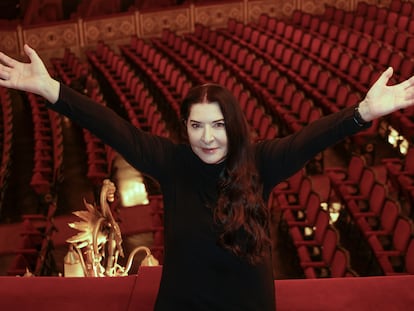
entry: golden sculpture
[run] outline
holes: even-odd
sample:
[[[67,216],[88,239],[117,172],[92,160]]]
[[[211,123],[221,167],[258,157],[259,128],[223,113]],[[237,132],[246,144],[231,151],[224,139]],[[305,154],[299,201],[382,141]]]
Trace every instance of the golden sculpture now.
[[[83,220],[81,221],[69,223],[70,227],[81,232],[66,240],[70,244],[68,253],[65,258],[65,276],[68,277],[72,276],[103,277],[126,276],[131,268],[134,257],[138,252],[142,250],[146,252],[146,257],[142,260],[141,265],[153,266],[158,264],[158,260],[153,257],[148,247],[140,246],[134,249],[129,256],[125,268],[118,264],[119,257],[124,257],[122,245],[122,235],[118,224],[112,214],[110,206],[108,202],[113,202],[116,189],[115,184],[108,179],[104,179],[100,195],[100,208],[89,203],[84,200],[86,211],[77,211],[73,213]]]

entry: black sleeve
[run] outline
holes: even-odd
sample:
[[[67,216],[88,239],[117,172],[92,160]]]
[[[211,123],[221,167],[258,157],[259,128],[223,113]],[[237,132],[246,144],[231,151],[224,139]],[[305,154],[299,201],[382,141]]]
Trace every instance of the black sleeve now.
[[[165,138],[152,135],[137,128],[126,120],[121,117],[111,109],[95,102],[88,97],[81,94],[62,84],[61,85],[58,101],[54,104],[48,104],[49,108],[59,113],[64,115],[83,128],[88,130],[104,142],[115,150],[129,162],[133,167],[142,172],[150,175],[159,180],[164,170],[167,166],[167,162],[171,157],[171,153],[174,146],[172,142]]]
[[[354,119],[354,111],[355,107],[348,107],[336,113],[323,117],[318,120],[313,122],[294,134],[281,138],[262,142],[257,145],[256,156],[258,167],[264,186],[264,191],[270,191],[274,186],[292,175],[300,169],[317,154],[326,148],[337,143],[346,137],[354,134],[371,126],[370,122],[363,126],[358,125]]]

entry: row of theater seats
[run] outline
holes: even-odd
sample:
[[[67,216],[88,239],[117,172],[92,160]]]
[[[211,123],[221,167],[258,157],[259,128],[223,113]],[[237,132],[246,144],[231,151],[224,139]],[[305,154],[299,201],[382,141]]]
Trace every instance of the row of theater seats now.
[[[178,120],[179,116],[179,111],[180,101],[183,97],[184,92],[188,91],[188,85],[182,83],[187,80],[184,74],[177,68],[176,64],[172,62],[166,57],[149,44],[141,45],[142,49],[139,48],[134,51],[137,53],[128,53],[127,50],[123,50],[123,55],[134,67],[137,73],[143,80],[149,88],[150,94],[153,94],[155,100],[158,104],[165,117],[172,120]]]
[[[112,48],[101,42],[95,51],[88,51],[88,60],[104,79],[109,86],[114,96],[114,100],[119,103],[126,113],[130,122],[137,127],[161,136],[169,137],[170,133],[167,128],[165,112],[161,111],[153,97],[145,85],[126,61],[124,58],[114,52]]]
[[[412,35],[405,32],[394,29],[392,33],[386,30],[385,24],[376,24],[373,20],[374,26],[371,32],[367,29],[364,31],[359,31],[325,19],[323,15],[315,15],[299,11],[295,11],[295,25],[305,29],[314,35],[324,40],[339,44],[348,51],[359,56],[363,60],[371,64],[375,69],[382,70],[391,65],[395,70],[397,77],[401,80],[408,78],[410,75],[410,71],[413,67],[412,62],[412,51],[407,51],[406,48],[411,46],[414,42],[410,42],[412,39]],[[364,23],[370,23],[364,19]]]
[[[182,38],[173,32],[165,29],[162,39],[153,39],[152,42],[154,44],[174,61],[181,66],[182,70],[186,72],[188,79],[195,77],[200,77],[197,82],[202,83],[209,81],[223,85],[230,90],[239,102],[246,117],[251,126],[253,138],[258,140],[275,137],[279,135],[279,129],[272,117],[260,103],[258,99],[247,89],[244,86],[245,84],[238,80],[238,77],[233,75],[230,69],[223,68],[221,63],[225,58],[217,59],[217,55],[210,54],[203,49],[203,47]]]
[[[340,231],[332,224],[332,215],[325,204],[329,199],[331,186],[327,176],[308,176],[304,170],[300,170],[285,182],[274,189],[269,202],[269,206],[273,214],[280,213],[280,228],[282,233],[287,233],[290,240],[295,249],[299,262],[299,266],[302,268],[304,277],[309,278],[344,277],[349,277],[358,276],[358,273],[352,268],[349,250],[342,245],[340,239]]]
[[[56,272],[56,264],[53,251],[54,249],[53,236],[57,229],[54,224],[54,217],[57,205],[52,201],[48,206],[47,210],[43,213],[33,214],[22,214],[22,223],[20,235],[21,239],[20,243],[14,251],[14,256],[7,270],[7,275],[13,276],[20,275],[18,276],[24,275],[49,276]]]
[[[412,18],[413,12],[413,3],[410,1],[394,1],[387,7],[360,1],[357,5],[355,12],[351,12],[332,6],[326,5],[325,8],[324,17],[327,19],[354,29],[372,34],[374,24],[386,26],[379,34],[383,31],[389,31],[391,33],[395,31],[402,32],[407,32],[414,35],[414,24]]]
[[[391,65],[395,70],[395,77],[394,82],[398,82],[411,76],[414,69],[414,61],[413,54],[414,50],[413,23],[406,27],[399,26],[393,27],[390,19],[395,20],[397,18],[405,19],[410,17],[400,12],[396,11],[390,9],[387,16],[382,18],[373,16],[370,19],[363,15],[358,15],[358,11],[353,15],[361,21],[361,26],[358,28],[359,23],[355,21],[349,25],[343,23],[339,25],[336,21],[332,20],[333,16],[339,15],[343,16],[344,12],[337,8],[330,8],[327,13],[320,15],[314,15],[298,11],[295,12],[292,19],[292,23],[308,29],[313,32],[326,37],[340,44],[356,54],[361,60],[371,64],[376,70],[380,71]],[[388,120],[390,124],[406,137],[412,137],[414,125],[412,109],[406,109],[393,113]],[[383,8],[370,5],[374,11],[376,9],[380,12],[385,12],[387,8]],[[412,2],[408,2],[408,6],[412,6]],[[361,77],[364,77],[361,71]],[[349,15],[349,12],[344,15]]]
[[[254,32],[250,31],[251,37],[250,41],[243,31],[237,34],[236,28],[240,25],[245,29],[253,29],[239,22],[230,21],[231,26],[221,31],[213,30],[199,24],[192,38],[196,37],[199,41],[208,42],[207,46],[217,54],[228,60],[227,64],[233,69],[233,75],[241,76],[245,83],[276,120],[285,129],[285,133],[290,133],[319,118],[325,113],[329,113],[357,103],[361,97],[361,93],[354,89],[339,78],[336,73],[332,73],[327,69],[322,69],[318,61],[319,57],[315,54],[312,60],[305,56],[304,49],[300,52],[267,34],[258,35],[253,39]],[[372,136],[376,136],[380,120],[376,120],[370,129],[352,137],[353,145],[360,149],[365,148]],[[227,31],[227,38],[223,33]]]
[[[43,197],[46,201],[50,200],[56,191],[55,187],[63,180],[62,168],[63,162],[63,138],[61,121],[61,116],[55,112],[46,108],[44,100],[32,93],[27,93],[27,96],[31,110],[34,129],[34,157],[33,159],[34,163],[30,185],[38,195]]]
[[[310,58],[310,61],[329,71],[358,92],[366,92],[367,88],[373,81],[377,77],[374,71],[376,64],[369,60],[364,64],[361,57],[353,57],[354,51],[348,47],[348,36],[345,30],[345,41],[343,45],[338,45],[338,40],[332,40],[321,35],[318,29],[314,31],[308,30],[300,25],[296,25],[289,21],[267,17],[263,17],[268,20],[264,27],[259,25],[252,24],[246,27],[241,26],[240,22],[229,28],[239,37],[246,41],[248,39],[251,43],[258,47],[260,51],[272,55],[278,59],[293,56],[283,56],[284,50],[287,46],[294,52],[302,54]],[[336,28],[336,34],[339,33],[337,24],[327,24],[330,29]],[[289,65],[296,71],[299,64],[296,59],[296,61]],[[361,79],[354,79],[359,74]],[[319,25],[325,25],[322,20]],[[278,41],[282,44],[276,45]],[[359,44],[356,46],[360,47],[363,45]],[[317,21],[320,17],[315,17]]]
[[[62,58],[52,58],[51,61],[56,77],[63,83],[74,88],[79,92],[83,93],[102,105],[106,105],[97,82],[93,76],[89,71],[87,64],[81,61],[80,58],[68,49],[66,49]],[[94,186],[98,187],[102,185],[103,180],[110,177],[112,168],[113,160],[115,153],[110,147],[106,145],[87,130],[83,129],[83,136],[85,143],[87,159],[87,177]]]
[[[175,53],[175,55],[179,54],[180,57],[175,58],[181,67],[189,68],[189,64],[193,68],[200,68],[204,63],[205,69],[205,76],[212,75],[216,72],[214,70],[218,65],[222,66],[225,65],[229,65],[229,62],[225,62],[222,56],[221,60],[219,56],[216,53],[214,60],[208,57],[204,53],[204,55],[197,49],[192,49],[193,45],[188,43],[188,40],[193,40],[189,38],[195,36],[181,37],[177,37],[180,39],[175,39],[175,42],[173,36],[171,36],[171,31],[169,34],[172,39],[167,39],[167,35],[160,40],[156,41],[158,43],[161,41],[165,43],[167,46],[172,47],[174,52],[167,53],[171,58]],[[337,77],[342,70],[337,70],[334,75],[329,75],[329,72],[323,72],[323,74],[314,76],[314,81],[319,81],[319,88],[323,90],[328,90],[333,93],[335,93],[336,88],[331,86],[339,85]],[[367,87],[375,80],[376,76],[375,77],[376,72],[373,72],[372,68],[364,66],[365,74],[361,75],[360,67],[355,67],[349,72],[352,72],[352,76],[354,77],[353,82],[357,86],[360,81],[357,81],[356,76],[360,80],[366,81],[364,86],[360,87],[360,91],[366,91]],[[340,103],[342,99],[347,98],[348,102],[345,105],[351,105],[356,103],[360,99],[360,95],[357,91],[358,89],[345,90],[341,84],[342,87],[339,88],[334,99]],[[296,68],[294,64],[297,64],[297,67],[306,68],[309,66],[309,62],[305,61],[301,57],[300,52],[295,55],[295,62],[289,63],[288,64],[285,69],[287,73],[290,73],[289,69],[292,67]],[[274,70],[269,70],[269,68],[267,65],[263,70],[262,74],[257,74],[257,68],[262,67],[256,65],[261,64],[257,61],[255,64],[256,71],[256,75],[260,77],[264,80],[263,77],[267,76],[266,72],[269,73],[268,77],[274,77],[274,74],[272,76],[270,73],[274,72]],[[379,124],[375,124],[371,129],[371,133],[368,133],[358,137],[362,139],[356,139],[357,142],[361,141],[365,141],[364,136],[369,138],[370,134],[376,134],[377,129]],[[352,55],[348,54],[344,54],[341,62],[341,66],[345,66],[352,61]],[[319,37],[312,45],[314,48],[318,47],[320,51],[324,49],[321,48],[321,41]],[[206,36],[211,44],[214,37],[214,34],[212,31]],[[285,52],[286,60],[293,59],[292,55],[292,51]],[[322,94],[320,98],[321,98],[321,102],[325,102],[327,97],[329,97],[333,95]],[[232,44],[227,44],[228,47],[232,47],[233,52],[237,50],[234,43]],[[246,56],[245,49],[240,54],[240,60],[243,60],[243,56]],[[196,60],[194,64],[191,64],[191,60],[190,62],[187,58],[188,57],[191,59],[192,56]],[[342,77],[349,79],[350,74],[342,73]],[[181,51],[189,51],[189,54],[181,54]],[[314,61],[322,58],[314,55]],[[291,94],[291,88],[287,90],[287,94]],[[329,107],[332,109],[338,108],[331,105],[327,107]],[[273,49],[280,51],[280,48],[276,49],[274,45],[273,45]],[[302,85],[304,80],[298,80],[302,83],[296,83]],[[361,63],[361,61],[354,61],[355,64]],[[246,57],[246,64],[250,58]],[[233,72],[231,73],[237,76],[237,72]],[[305,116],[306,109],[302,111]],[[327,81],[330,81],[329,87],[326,86],[328,85]],[[188,72],[194,72],[194,70],[188,70]],[[297,116],[294,113],[289,116]],[[132,47],[128,51],[134,50]],[[343,94],[348,94],[348,96],[343,96]],[[283,33],[289,33],[287,30]],[[162,44],[156,44],[158,47]],[[336,53],[327,53],[333,55]],[[272,79],[268,79],[267,81],[272,81]],[[196,36],[198,36],[196,28]],[[250,75],[254,76],[254,72]],[[246,83],[243,85],[251,85]],[[148,47],[146,51],[150,50]],[[316,112],[314,116],[316,119]],[[291,24],[286,26],[292,26]],[[210,53],[213,49],[210,49]],[[309,55],[313,55],[310,52]],[[341,67],[342,69],[347,67]],[[199,74],[194,76],[200,76]],[[332,48],[333,43],[330,47]],[[315,94],[318,95],[317,91]],[[198,59],[198,64],[196,63]],[[272,46],[270,43],[269,46]],[[252,59],[253,55],[252,56],[250,59]],[[319,41],[319,45],[317,42]],[[330,51],[329,49],[326,51]],[[143,55],[145,55],[145,51],[144,53]],[[258,55],[254,55],[256,57]],[[287,42],[289,41],[284,40]],[[181,47],[181,49],[178,48]],[[217,40],[217,35],[216,38]],[[268,39],[270,42],[269,38]],[[281,68],[283,67],[278,67]],[[242,75],[244,74],[239,74]],[[319,91],[321,90],[316,90]],[[331,101],[332,103],[332,98]],[[223,62],[224,61],[224,65]]]
[[[203,44],[206,44],[203,38],[208,38],[208,49],[217,54],[222,55],[222,61],[226,61],[228,65],[236,75],[240,75],[245,84],[249,86],[250,91],[254,94],[273,116],[287,127],[297,129],[310,122],[321,117],[322,113],[320,107],[315,107],[314,102],[310,97],[305,98],[305,90],[298,87],[298,84],[291,82],[285,74],[290,69],[270,57],[259,57],[260,53],[252,47],[245,48],[240,40],[233,38],[229,38],[225,39],[224,35],[218,35],[214,41],[211,39],[217,31],[211,31],[207,28],[204,28],[199,37]],[[297,100],[299,107],[291,105],[292,100]],[[291,108],[300,110],[302,113],[296,114]],[[303,112],[301,109],[302,103],[304,106]]]
[[[53,57],[49,59],[49,60],[53,67],[54,74],[59,78],[61,82],[67,85],[72,85],[80,79],[86,78],[87,73],[87,69],[85,65],[81,62],[79,57],[73,52],[69,48],[65,48],[63,57]]]
[[[401,272],[414,273],[412,269],[413,253],[412,239],[414,232],[411,205],[403,205],[403,199],[400,194],[403,189],[395,187],[391,180],[386,166],[382,163],[375,166],[369,166],[361,156],[354,155],[350,161],[347,171],[334,169],[326,171],[331,180],[337,197],[345,206],[343,213],[346,220],[345,232],[357,228],[361,240],[368,244],[381,268],[384,274]]]
[[[278,186],[273,192],[269,204],[273,212],[280,211],[282,228],[286,229],[293,244],[296,248],[299,261],[305,276],[309,278],[326,276],[381,275],[414,274],[414,232],[413,219],[409,217],[397,199],[399,196],[398,191],[390,187],[385,165],[368,166],[361,155],[353,155],[346,169],[342,167],[326,169],[322,176],[310,176],[301,171],[289,178],[284,187]],[[340,238],[326,237],[326,231],[329,226],[333,226]],[[339,247],[341,253],[334,261],[334,255]],[[321,189],[326,190],[322,194]]]
[[[294,83],[296,87],[301,89],[321,107],[326,112],[333,112],[347,105],[351,105],[356,103],[350,100],[358,100],[360,97],[351,95],[350,91],[345,88],[341,90],[341,96],[339,96],[338,90],[340,86],[346,84],[337,77],[342,77],[330,68],[325,69],[320,65],[321,55],[318,55],[320,49],[314,44],[309,45],[318,48],[318,50],[307,52],[305,46],[300,48],[292,46],[292,43],[288,39],[279,41],[271,34],[262,34],[258,31],[251,31],[251,38],[244,37],[245,32],[241,33],[237,32],[235,28],[230,27],[225,31],[232,34],[231,39],[249,48],[256,57],[261,56],[265,64],[267,62],[272,65],[272,69],[281,73]],[[249,33],[249,25],[245,28]],[[339,73],[343,70],[337,70]],[[272,88],[268,90],[272,92]],[[349,100],[351,102],[343,102]]]
[[[210,81],[224,85],[231,91],[239,101],[246,114],[247,119],[251,124],[253,135],[258,139],[262,139],[268,137],[273,137],[277,134],[278,130],[275,126],[271,117],[248,91],[244,89],[243,85],[237,81],[229,71],[224,69],[221,64],[204,52],[202,48],[183,40],[173,32],[166,30],[163,37],[158,40],[154,38],[150,44],[139,39],[134,48],[132,45],[137,41],[134,38],[129,48],[124,48],[124,54],[130,57],[135,58],[139,57],[140,62],[146,62],[146,64],[142,64],[140,70],[152,71],[144,68],[158,66],[151,61],[158,55],[172,66],[176,72],[181,72],[183,78],[187,81],[196,76],[198,84]],[[169,79],[166,75],[165,85],[171,84],[170,89],[175,89],[174,84],[176,79],[172,76]],[[182,98],[187,90],[180,92],[177,98]],[[157,77],[153,77],[155,87],[157,84]],[[164,71],[164,68],[159,68],[162,75]],[[171,48],[168,44],[172,44],[174,49]],[[173,105],[177,101],[173,100]]]
[[[379,72],[392,65],[395,70],[396,77],[404,79],[410,76],[413,66],[413,61],[410,57],[406,57],[400,50],[396,49],[392,46],[385,46],[380,42],[361,33],[352,32],[350,29],[341,27],[341,25],[326,21],[320,15],[313,15],[299,11],[294,11],[303,18],[296,17],[297,21],[287,21],[266,17],[261,17],[266,20],[257,26],[270,35],[278,36],[288,45],[309,55],[312,59],[331,71],[337,76],[348,82],[352,87],[361,92],[366,92],[367,89],[378,76]],[[307,27],[306,16],[316,21],[315,25]]]
[[[386,45],[379,41],[357,32],[350,33],[349,29],[330,21],[324,20],[322,16],[296,11],[291,23],[264,15],[256,26],[288,40],[284,40],[287,45],[290,41],[290,46],[297,49],[299,44],[301,49],[315,61],[334,73],[334,76],[348,82],[352,92],[350,96],[354,102],[361,96],[378,76],[380,72],[390,65],[396,67],[394,82],[408,77],[413,73],[414,60],[407,53],[403,53],[396,46]],[[398,111],[386,118],[386,122],[390,124],[406,137],[413,137],[413,114],[411,108],[403,111]],[[250,30],[253,40],[262,50],[265,46],[265,34],[259,34]],[[300,63],[292,60],[291,67],[296,68],[300,65],[303,72],[308,66],[307,61]],[[329,98],[335,92],[334,83],[329,84],[320,82],[330,93]],[[343,97],[337,92],[336,103],[343,107]],[[275,42],[268,39],[271,51]],[[308,20],[315,21],[311,26]],[[309,79],[314,79],[309,72]],[[375,124],[371,129],[378,128]],[[250,32],[245,28],[245,34]],[[326,72],[322,78],[326,79]],[[309,32],[304,31],[308,28]],[[345,94],[344,90],[340,91]]]
[[[105,82],[108,82],[121,105],[126,111],[131,122],[136,126],[158,135],[167,137],[169,133],[162,120],[153,99],[144,85],[129,67],[118,57],[114,62],[112,58],[103,59],[103,51],[109,48],[101,41],[96,50],[87,52],[87,59],[91,66],[87,78],[75,84],[96,102],[106,106],[106,100],[104,94],[100,91],[102,87],[99,82],[94,76],[99,75],[104,77]],[[115,152],[87,130],[83,128],[83,135],[85,140],[88,166],[87,176],[95,186],[100,186],[104,178],[110,178]],[[162,265],[164,250],[163,207],[162,195],[149,195],[149,202],[151,213],[151,223],[147,229],[153,234],[153,242],[150,247],[152,253]],[[75,73],[79,71],[77,66],[66,65],[72,56],[68,50],[63,57],[54,59],[54,63],[60,66],[58,75],[67,85],[74,85],[74,81],[80,77]],[[88,68],[87,64],[75,60],[74,62],[83,68]],[[69,55],[69,59],[65,60],[66,55]]]
[[[0,210],[1,210],[3,199],[7,188],[10,171],[12,160],[12,152],[13,130],[13,123],[12,104],[9,91],[4,88],[0,88],[0,102],[1,106],[0,113],[0,161],[1,165],[0,170]]]
[[[411,207],[414,206],[414,166],[413,168],[414,160],[414,148],[411,146],[408,150],[404,158],[385,158],[381,159],[381,164],[385,167],[390,186],[394,188],[398,192],[398,196],[406,201],[406,206],[410,207],[408,214],[414,217],[414,209]]]
[[[356,10],[359,15],[366,15],[371,18],[375,18],[377,16],[382,15],[386,16],[388,10],[388,14],[391,12],[397,13],[401,16],[406,16],[411,17],[414,13],[414,5],[411,1],[403,0],[391,0],[388,7],[385,8],[385,10],[375,5],[362,1],[358,3]],[[333,12],[335,12],[334,7],[328,7]]]

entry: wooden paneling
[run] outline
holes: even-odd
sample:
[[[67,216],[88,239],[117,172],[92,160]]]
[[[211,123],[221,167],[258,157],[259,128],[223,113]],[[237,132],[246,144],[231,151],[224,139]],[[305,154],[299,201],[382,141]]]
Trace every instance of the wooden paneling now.
[[[269,14],[270,16],[274,16],[280,18],[286,18],[290,16],[293,12],[299,6],[300,0],[271,1],[262,0],[264,1],[251,1],[247,2],[247,20],[248,22],[257,20],[262,13],[265,12]]]
[[[157,11],[130,11],[125,13],[104,17],[67,21],[57,24],[43,25],[27,28],[18,27],[14,30],[0,30],[0,50],[16,57],[23,56],[23,44],[28,43],[46,57],[63,55],[64,49],[68,48],[77,53],[94,46],[100,39],[113,46],[123,43],[128,42],[133,35],[144,38],[160,36],[165,28],[181,33],[194,31],[194,23],[200,23],[215,28],[226,27],[229,18],[233,18],[246,22],[256,21],[263,12],[279,18],[289,18],[295,9],[299,9],[311,13],[320,14],[324,12],[326,4],[347,10],[354,10],[357,6],[359,0],[327,0],[323,1],[315,0],[239,0],[241,1],[216,2],[209,4],[191,5]],[[363,0],[368,3],[383,6],[388,6],[392,0]]]
[[[206,5],[194,7],[194,21],[201,24],[208,25],[213,28],[219,28],[226,27],[228,19],[232,18],[243,21],[245,20],[244,11],[245,2],[231,2],[227,3],[212,5]]]
[[[0,30],[0,50],[4,52],[9,54],[16,55],[19,53],[19,48],[18,44],[20,40],[18,38],[18,30]]]
[[[190,32],[192,29],[192,16],[191,7],[184,8],[159,11],[154,12],[142,13],[138,15],[137,21],[139,25],[139,37],[148,37],[159,36],[162,32],[163,29],[167,28],[177,32],[177,33]]]
[[[132,12],[127,14],[121,14],[113,15],[109,17],[105,17],[97,19],[91,19],[82,21],[83,43],[86,46],[95,45],[100,40],[117,43],[131,37],[132,35],[136,35],[136,25],[134,15]]]

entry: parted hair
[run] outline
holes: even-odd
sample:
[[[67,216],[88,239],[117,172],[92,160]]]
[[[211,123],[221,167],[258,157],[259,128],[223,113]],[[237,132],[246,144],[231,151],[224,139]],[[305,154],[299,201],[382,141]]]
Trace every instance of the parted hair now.
[[[237,100],[230,91],[221,85],[209,83],[191,88],[181,105],[181,116],[184,121],[188,119],[193,103],[218,103],[224,118],[228,144],[228,151],[225,161],[225,167],[217,186],[219,195],[217,205],[213,207],[214,220],[220,228],[218,243],[223,247],[238,256],[244,258],[251,264],[255,264],[261,261],[270,247],[269,230],[269,213],[262,199],[262,185],[256,168],[249,125]]]

